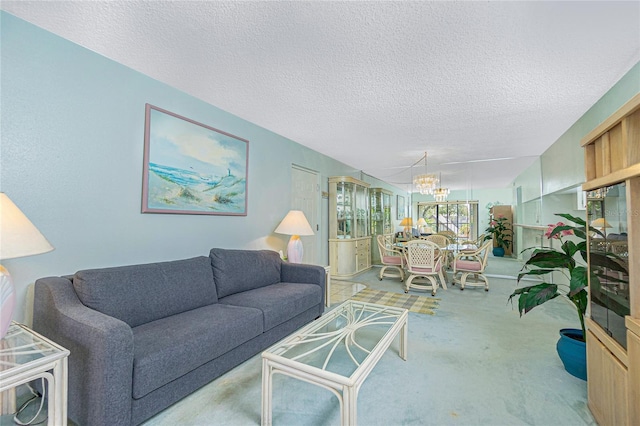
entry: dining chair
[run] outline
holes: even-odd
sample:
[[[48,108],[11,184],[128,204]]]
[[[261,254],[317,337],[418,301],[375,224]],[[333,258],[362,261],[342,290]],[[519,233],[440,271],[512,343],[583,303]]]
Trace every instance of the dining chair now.
[[[405,293],[408,293],[411,288],[426,290],[431,289],[432,296],[435,296],[438,286],[437,278],[440,278],[443,288],[447,289],[445,278],[443,274],[442,262],[442,258],[439,247],[433,242],[424,240],[413,240],[406,243],[405,250],[407,269],[409,276],[407,279],[405,287]],[[430,284],[419,284],[412,281],[417,278],[420,279],[426,279]]]
[[[462,291],[466,286],[484,286],[485,291],[489,291],[489,282],[487,277],[484,273],[488,260],[488,256],[493,244],[493,240],[488,240],[481,245],[476,251],[463,251],[457,254],[453,262],[453,270],[452,285],[459,283]]]
[[[463,245],[474,245],[479,248],[483,245],[486,239],[487,234],[484,234],[484,233],[479,235],[477,239],[473,240],[466,240],[461,243]]]
[[[449,230],[445,230],[443,231],[437,232],[437,235],[442,235],[446,237],[450,240],[450,244],[451,244],[455,243],[457,239],[457,234],[454,232]]]
[[[443,260],[443,267],[448,268],[450,263],[451,252],[447,249],[448,245],[452,243],[447,236],[440,234],[432,234],[434,235],[425,236],[421,237],[422,240],[429,241],[435,243],[438,247],[442,256]]]
[[[383,277],[400,278],[400,282],[404,281],[404,273],[405,261],[404,250],[394,245],[394,234],[382,234],[377,236],[377,241],[381,262],[383,266],[380,271],[379,276],[379,280],[383,280]]]

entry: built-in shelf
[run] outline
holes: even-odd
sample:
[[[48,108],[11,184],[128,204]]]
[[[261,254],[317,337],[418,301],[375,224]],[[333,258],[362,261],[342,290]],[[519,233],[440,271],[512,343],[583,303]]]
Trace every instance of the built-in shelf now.
[[[518,227],[520,227],[526,229],[538,230],[542,231],[546,231],[548,227],[544,226],[535,225],[517,224],[513,224],[513,226]]]

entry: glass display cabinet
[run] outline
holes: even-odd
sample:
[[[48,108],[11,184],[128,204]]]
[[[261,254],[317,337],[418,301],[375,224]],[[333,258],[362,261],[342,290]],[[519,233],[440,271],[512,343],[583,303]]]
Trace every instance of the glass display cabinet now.
[[[598,281],[592,280],[590,291],[590,318],[596,323],[619,344],[626,349],[627,342],[625,318],[630,312],[628,228],[626,194],[626,182],[617,184],[589,192],[587,196],[587,221],[591,227],[600,232],[592,232],[589,237],[590,272],[598,277]],[[606,254],[615,255],[610,264],[602,264],[594,259],[595,254]]]
[[[329,263],[331,267],[331,276],[338,278],[350,277],[371,267],[371,229],[369,216],[369,184],[351,177],[343,176],[329,177]]]
[[[589,305],[585,321],[587,328],[586,340],[588,405],[598,424],[640,425],[640,405],[637,400],[640,393],[640,261],[640,150],[640,94],[639,93],[583,138],[581,142],[584,149],[586,181],[581,187],[587,194],[587,219],[590,226],[600,232],[587,233],[588,266],[591,273],[589,283]],[[615,255],[613,263],[604,262],[599,254],[604,253]]]
[[[371,245],[371,254],[372,264],[380,264],[381,262],[376,240],[378,235],[389,234],[393,233],[391,214],[391,201],[393,193],[381,188],[372,188],[370,191],[370,215],[372,242]]]

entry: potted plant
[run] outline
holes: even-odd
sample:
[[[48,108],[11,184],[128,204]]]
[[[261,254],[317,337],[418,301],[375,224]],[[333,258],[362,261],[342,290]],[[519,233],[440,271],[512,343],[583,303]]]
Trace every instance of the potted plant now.
[[[511,236],[506,232],[510,230],[508,226],[508,219],[501,215],[491,219],[489,225],[485,231],[486,235],[485,240],[493,239],[495,241],[496,245],[493,250],[493,256],[500,257],[504,256],[505,250],[508,249],[511,243]]]
[[[599,230],[587,226],[585,220],[566,214],[555,214],[574,223],[574,225],[569,225],[559,222],[555,225],[550,225],[545,235],[549,239],[558,239],[561,245],[559,250],[552,248],[535,248],[530,259],[526,262],[518,276],[517,283],[525,276],[537,276],[544,282],[519,288],[509,296],[509,302],[518,297],[518,309],[521,316],[538,306],[559,296],[566,297],[576,308],[581,329],[560,329],[561,338],[555,346],[567,372],[586,381],[586,353],[585,338],[586,332],[584,319],[588,302],[588,277],[589,271],[586,265],[587,259],[587,232],[592,232],[604,236]],[[600,289],[600,277],[604,275],[604,268],[615,271],[626,272],[625,268],[616,261],[617,256],[611,253],[591,251],[590,256],[592,268],[591,277],[591,285]],[[569,279],[569,284],[556,284],[550,279],[553,272],[561,272]],[[579,264],[576,260],[577,253],[586,264]],[[562,239],[572,234],[576,239]]]

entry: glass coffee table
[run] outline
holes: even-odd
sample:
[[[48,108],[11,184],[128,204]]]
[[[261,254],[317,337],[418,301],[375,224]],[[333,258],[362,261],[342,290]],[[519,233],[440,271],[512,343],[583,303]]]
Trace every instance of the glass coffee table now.
[[[47,379],[48,385],[47,398],[48,402],[48,414],[47,425],[63,426],[67,424],[67,358],[70,352],[66,349],[23,325],[13,322],[10,326],[5,337],[0,340],[0,392],[6,391],[17,386],[39,378]]]
[[[358,302],[349,300],[324,315],[271,347],[262,353],[262,425],[272,425],[272,377],[277,373],[292,377],[326,388],[336,395],[340,403],[342,425],[355,425],[357,421],[357,395],[360,387],[370,372],[394,340],[396,336],[400,334],[399,356],[406,361],[407,354],[408,310],[362,302]]]

